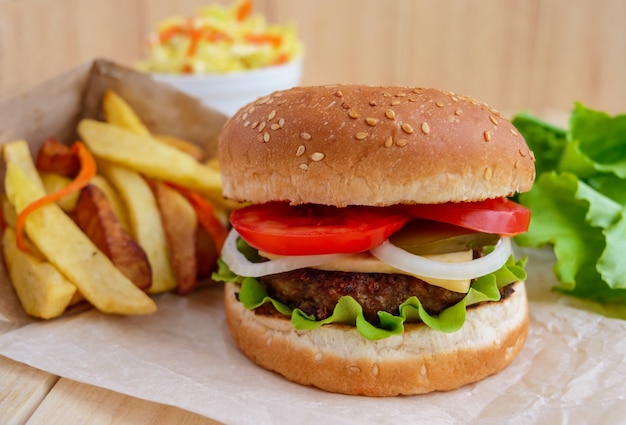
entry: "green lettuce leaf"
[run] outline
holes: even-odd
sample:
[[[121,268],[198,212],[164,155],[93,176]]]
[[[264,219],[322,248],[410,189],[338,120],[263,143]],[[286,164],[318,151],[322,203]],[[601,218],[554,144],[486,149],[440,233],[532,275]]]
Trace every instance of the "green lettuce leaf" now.
[[[518,128],[533,151],[537,160],[538,177],[531,191],[518,197],[519,202],[531,209],[532,215],[529,231],[514,238],[519,245],[534,247],[552,245],[556,256],[555,273],[560,282],[557,291],[577,297],[602,303],[626,303],[626,263],[623,259],[626,251],[626,161],[626,115],[611,117],[605,113],[592,110],[577,102],[570,117],[569,130],[559,133],[548,124],[523,114],[520,119],[523,125]],[[545,142],[547,132],[553,134],[557,141],[550,145]],[[548,147],[546,153],[541,149]]]
[[[221,259],[219,270],[213,274],[213,280],[240,283],[239,301],[248,309],[254,309],[270,302],[275,309],[286,316],[290,316],[293,326],[300,330],[312,330],[331,323],[355,326],[361,335],[370,340],[377,340],[404,333],[405,322],[422,322],[433,329],[444,332],[454,332],[461,328],[465,322],[467,305],[485,301],[498,301],[500,297],[499,289],[508,284],[526,279],[525,260],[516,261],[511,256],[506,264],[496,272],[476,279],[465,298],[456,304],[444,310],[436,316],[426,312],[418,298],[413,296],[401,304],[398,316],[385,312],[378,312],[379,324],[375,325],[365,319],[362,308],[352,296],[344,296],[340,298],[331,315],[327,319],[317,320],[298,309],[294,309],[270,297],[256,278],[236,276]]]

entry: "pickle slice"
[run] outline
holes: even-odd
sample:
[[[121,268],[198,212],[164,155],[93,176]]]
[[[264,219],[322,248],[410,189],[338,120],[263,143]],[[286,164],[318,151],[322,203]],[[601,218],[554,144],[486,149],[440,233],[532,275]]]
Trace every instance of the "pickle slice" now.
[[[439,254],[474,249],[486,246],[495,245],[499,239],[499,235],[495,234],[483,233],[446,223],[427,220],[416,220],[406,225],[400,230],[390,237],[390,241],[395,245],[407,251],[417,255],[426,255]]]

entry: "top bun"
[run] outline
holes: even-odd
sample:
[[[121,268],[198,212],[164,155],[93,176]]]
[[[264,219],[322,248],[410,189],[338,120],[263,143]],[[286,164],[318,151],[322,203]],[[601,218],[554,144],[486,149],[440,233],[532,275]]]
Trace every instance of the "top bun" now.
[[[530,189],[535,178],[534,157],[524,139],[510,122],[495,110],[468,97],[431,88],[379,87],[359,85],[331,85],[325,86],[298,87],[272,93],[241,108],[225,125],[220,135],[219,156],[225,198],[262,204],[271,201],[287,201],[293,204],[312,203],[337,206],[356,205],[387,206],[397,204],[430,204],[448,202],[476,201],[510,195]]]

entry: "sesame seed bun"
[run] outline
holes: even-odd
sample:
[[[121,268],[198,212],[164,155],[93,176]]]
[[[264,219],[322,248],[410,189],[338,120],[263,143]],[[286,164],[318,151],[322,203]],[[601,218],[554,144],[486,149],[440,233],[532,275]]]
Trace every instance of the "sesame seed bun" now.
[[[294,204],[311,203],[340,206],[351,205],[383,206],[396,204],[439,203],[454,201],[474,201],[505,196],[529,190],[534,180],[534,158],[523,138],[509,121],[495,110],[470,98],[435,89],[400,87],[376,87],[357,85],[299,87],[273,93],[242,108],[227,122],[220,136],[219,150],[224,196],[236,200],[257,203],[280,200]]]
[[[225,290],[225,311],[230,332],[240,349],[259,366],[274,371],[299,384],[315,386],[327,391],[355,395],[380,396],[408,395],[451,390],[478,381],[498,372],[515,359],[524,345],[528,330],[528,315],[526,291],[523,281],[514,284],[514,292],[502,301],[482,304],[468,309],[466,322],[462,329],[453,333],[436,332],[422,324],[408,324],[403,335],[376,341],[364,339],[354,327],[337,325],[325,326],[309,331],[297,331],[288,320],[280,317],[258,315],[244,308],[235,296],[240,286],[227,283]]]

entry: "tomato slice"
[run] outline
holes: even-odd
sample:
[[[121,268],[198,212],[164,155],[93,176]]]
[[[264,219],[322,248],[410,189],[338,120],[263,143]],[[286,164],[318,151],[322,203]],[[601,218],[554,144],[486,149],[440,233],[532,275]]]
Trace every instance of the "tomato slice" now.
[[[511,236],[526,232],[530,222],[530,210],[506,198],[497,198],[484,201],[420,205],[408,205],[402,209],[416,217],[453,224],[481,232],[497,234],[504,236]]]
[[[393,233],[398,230],[409,220],[410,216],[391,208],[356,206],[341,208],[312,204],[294,206],[278,201],[264,204],[252,205],[234,211],[231,215],[231,224],[244,240],[261,251],[281,255],[309,255],[339,253],[353,253],[366,251],[382,243]]]

